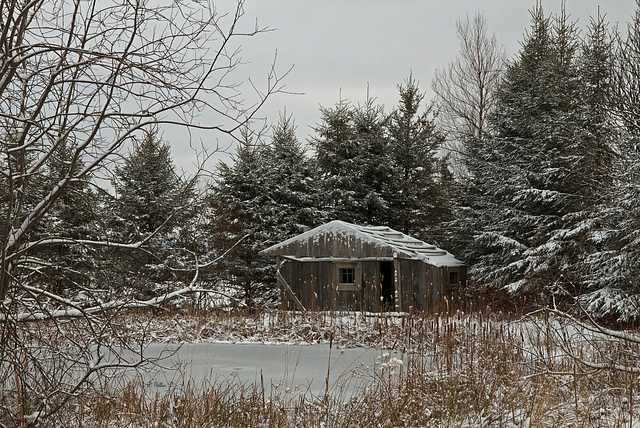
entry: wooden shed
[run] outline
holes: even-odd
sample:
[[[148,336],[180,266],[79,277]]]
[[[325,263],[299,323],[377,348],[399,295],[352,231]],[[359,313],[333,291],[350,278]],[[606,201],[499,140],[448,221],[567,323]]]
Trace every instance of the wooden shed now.
[[[263,254],[276,256],[280,304],[289,309],[322,310],[339,310],[343,309],[372,311],[389,310],[408,311],[410,306],[418,310],[435,311],[441,310],[443,299],[452,289],[466,282],[466,265],[446,251],[387,227],[361,226],[340,221],[333,221],[323,225],[263,250]]]

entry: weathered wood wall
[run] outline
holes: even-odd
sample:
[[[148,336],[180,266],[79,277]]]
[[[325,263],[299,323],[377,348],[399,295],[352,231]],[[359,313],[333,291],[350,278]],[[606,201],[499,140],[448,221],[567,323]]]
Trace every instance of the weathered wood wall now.
[[[280,253],[295,257],[332,257],[365,258],[374,255],[377,257],[393,258],[393,250],[387,246],[382,246],[360,238],[356,235],[347,235],[338,233],[336,234],[318,235],[309,238],[305,241],[299,241],[286,245],[279,249]]]
[[[309,310],[338,310],[342,309],[357,310],[378,310],[380,298],[379,269],[377,262],[359,262],[361,274],[357,279],[359,290],[353,291],[337,291],[334,275],[335,265],[331,262],[324,261],[318,262],[300,262],[288,260],[281,263],[280,271],[282,276],[305,308]],[[295,309],[296,302],[285,291],[281,290],[281,297],[286,308]]]
[[[358,277],[356,281],[361,285],[357,291],[336,291],[335,262],[327,261],[298,261],[286,260],[281,263],[280,271],[283,278],[306,310],[353,310],[376,311],[384,310],[381,299],[380,266],[379,261],[358,261]],[[466,268],[452,268],[432,266],[417,260],[395,260],[397,282],[395,286],[399,299],[396,303],[397,310],[408,311],[410,306],[418,310],[437,312],[443,310],[443,297],[450,292],[449,269],[456,270],[460,281],[466,281]],[[299,309],[295,301],[284,288],[284,284],[280,284],[281,288],[281,303],[285,309]]]

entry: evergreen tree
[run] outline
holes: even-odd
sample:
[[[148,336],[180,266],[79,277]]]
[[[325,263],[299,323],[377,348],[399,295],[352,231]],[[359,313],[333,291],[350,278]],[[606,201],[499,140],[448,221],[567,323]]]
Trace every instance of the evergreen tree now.
[[[375,104],[375,99],[368,97],[364,104],[353,107],[347,102],[341,101],[332,109],[321,109],[321,124],[315,128],[317,135],[311,142],[315,149],[316,159],[329,213],[332,218],[360,224],[385,225],[434,242],[442,241],[441,224],[450,219],[451,176],[445,159],[437,159],[437,152],[445,137],[436,128],[433,107],[429,106],[425,111],[419,112],[425,96],[411,77],[398,87],[400,98],[399,107],[390,115],[386,115],[381,105]]]
[[[116,199],[111,201],[109,227],[111,239],[117,242],[134,243],[144,243],[138,250],[124,249],[115,249],[110,256],[115,271],[121,275],[120,284],[125,286],[138,293],[144,293],[139,298],[146,298],[162,292],[170,285],[169,281],[176,278],[170,266],[171,262],[180,258],[179,253],[186,243],[180,241],[181,233],[190,218],[188,209],[192,208],[193,184],[185,183],[176,173],[170,150],[169,144],[158,137],[157,131],[146,131],[141,141],[134,142],[133,149],[116,169],[113,183],[116,193]]]
[[[156,131],[147,131],[141,141],[134,143],[133,149],[125,159],[122,165],[116,168],[116,178],[113,183],[117,196],[119,220],[122,228],[123,240],[136,241],[156,232],[162,226],[165,240],[171,228],[178,220],[174,217],[167,225],[167,220],[171,219],[176,209],[183,206],[188,193],[184,192],[183,185],[180,178],[176,173],[170,151],[170,145],[159,138]]]
[[[588,154],[592,154],[592,146],[585,133],[584,104],[577,58],[578,42],[575,28],[563,13],[553,21],[545,17],[540,6],[532,12],[533,25],[516,60],[508,67],[499,91],[496,112],[490,121],[496,135],[491,138],[473,140],[472,149],[466,165],[471,174],[465,199],[467,224],[462,220],[461,229],[471,232],[469,256],[476,264],[472,270],[480,282],[519,293],[546,294],[548,285],[561,283],[565,286],[580,282],[574,269],[582,254],[583,226],[593,206],[588,174],[590,168]]]
[[[596,131],[607,137],[610,133],[608,123],[613,120],[608,116],[612,112],[615,117],[614,125],[620,124],[618,132],[614,137],[618,142],[617,151],[619,155],[615,160],[611,175],[611,191],[603,193],[599,216],[595,217],[599,227],[590,237],[598,249],[584,263],[589,294],[582,296],[581,300],[594,315],[621,321],[637,319],[640,315],[640,211],[640,122],[638,114],[640,104],[640,7],[635,14],[625,39],[619,39],[619,45],[614,58],[613,74],[606,74],[609,69],[602,67],[602,73],[591,75],[603,75],[602,81],[607,84],[600,87],[592,85],[594,100],[607,99],[609,104],[597,107],[593,114],[601,120],[595,123],[602,124]],[[595,58],[599,51],[598,46],[604,45],[603,51],[608,50],[608,42],[594,24],[591,33],[592,47],[587,58]],[[589,63],[591,70],[599,70]],[[613,80],[605,80],[612,75]]]
[[[324,222],[327,218],[327,212],[321,207],[319,186],[314,168],[303,147],[296,137],[296,128],[292,116],[281,116],[272,131],[271,143],[266,149],[266,158],[265,162],[269,191],[273,204],[277,207],[272,223],[275,230],[273,237],[274,243],[279,242],[301,233]]]
[[[357,132],[354,120],[355,110],[347,101],[341,100],[332,108],[321,108],[320,124],[315,127],[316,137],[311,139],[311,144],[315,150],[315,157],[319,175],[322,185],[325,205],[328,209],[330,217],[350,222],[363,224],[367,222],[367,204],[364,200],[366,193],[366,183],[362,183],[361,170],[361,148],[356,137]]]
[[[101,204],[97,194],[91,190],[87,179],[79,180],[66,187],[43,218],[36,230],[36,234],[46,237],[66,238],[74,240],[97,240],[104,236],[104,225],[101,218]],[[77,291],[76,285],[95,286],[95,270],[103,251],[99,249],[90,250],[84,246],[71,246],[67,244],[47,246],[38,255],[48,262],[43,265],[54,267],[40,270],[45,274],[45,281],[54,284],[56,293],[61,293],[63,288],[70,288]],[[47,176],[43,183],[44,188],[51,188],[66,177],[76,175],[84,165],[81,160],[73,159],[74,147],[66,141],[62,141],[47,161]]]
[[[584,180],[581,184],[583,196],[587,198],[588,204],[593,205],[600,201],[603,194],[608,192],[613,184],[613,172],[616,159],[616,145],[619,138],[619,131],[614,117],[612,113],[615,107],[612,97],[613,85],[613,69],[614,63],[613,40],[604,17],[599,14],[596,18],[591,20],[586,39],[582,45],[582,54],[578,62],[580,79],[582,113],[584,114],[583,141],[585,141],[582,161],[579,166],[579,172],[578,176]]]
[[[619,41],[620,46],[616,53],[613,93],[616,107],[615,112],[616,116],[621,122],[628,133],[633,136],[640,134],[640,115],[638,115],[640,108],[640,3],[629,26],[627,34],[625,39]]]
[[[450,220],[450,209],[449,205],[450,193],[446,190],[446,186],[451,177],[445,160],[438,161],[437,152],[444,139],[443,135],[437,131],[432,106],[427,107],[426,111],[420,112],[421,104],[424,99],[424,93],[420,92],[417,82],[411,76],[402,84],[398,85],[400,100],[397,109],[392,113],[389,125],[390,145],[390,157],[393,173],[384,178],[391,182],[392,189],[390,198],[390,226],[434,243],[442,240],[439,230],[444,221]]]
[[[258,254],[271,243],[278,209],[273,202],[267,177],[270,173],[267,160],[267,148],[262,142],[254,143],[249,130],[245,129],[243,133],[243,142],[238,145],[230,166],[223,162],[218,165],[218,177],[212,190],[211,199],[214,218],[210,226],[215,251],[218,255],[225,254],[219,273],[220,279],[239,288],[247,306],[252,307],[262,301],[272,301],[275,297],[275,276],[273,259]]]
[[[540,106],[547,100],[542,90],[549,78],[547,69],[551,55],[551,44],[549,22],[542,14],[540,9],[533,16],[533,31],[525,42],[517,60],[508,67],[498,97],[498,107],[492,120],[497,138],[470,138],[464,162],[469,175],[464,183],[458,210],[462,215],[455,228],[464,233],[459,245],[467,250],[461,254],[473,265],[471,271],[480,284],[488,283],[498,287],[512,282],[519,272],[512,272],[507,276],[505,270],[522,270],[521,263],[528,241],[537,235],[533,230],[535,221],[516,201],[509,201],[517,196],[514,191],[517,187],[525,187],[527,178],[519,166],[534,165],[531,150],[531,138],[535,133],[535,127],[542,121],[536,115],[546,110]]]
[[[219,274],[223,280],[238,287],[242,292],[242,296],[248,306],[252,307],[258,304],[270,304],[275,298],[275,264],[272,257],[259,255],[261,251],[269,246],[305,231],[325,221],[325,213],[320,207],[318,187],[312,166],[295,134],[295,126],[291,117],[283,116],[273,128],[271,143],[254,142],[249,130],[243,130],[244,142],[238,146],[231,166],[221,162],[218,171],[218,178],[212,190],[211,199],[214,217],[211,223],[214,249],[217,255],[225,253],[224,262],[220,267]]]
[[[83,167],[82,160],[72,158],[73,148],[65,139],[52,148],[48,157],[42,159],[43,167],[33,168],[41,160],[36,153],[28,147],[19,148],[17,141],[10,138],[3,145],[4,152],[0,154],[0,169],[6,173],[0,176],[0,214],[3,220],[0,230],[0,240],[4,241],[11,225],[15,227],[26,219],[26,213],[34,209],[46,195],[56,192],[58,196],[30,231],[28,237],[31,242],[60,239],[66,240],[96,239],[101,231],[94,212],[98,207],[96,196],[88,186],[88,178],[77,180],[62,189],[57,188],[58,184],[67,177],[73,176]],[[77,290],[76,285],[91,286],[94,266],[92,256],[85,247],[67,244],[48,244],[29,251],[28,258],[33,282],[55,293],[61,293],[70,288]]]
[[[353,111],[354,142],[356,149],[356,156],[353,160],[353,168],[350,173],[355,181],[355,200],[358,204],[353,207],[364,224],[390,224],[392,217],[389,194],[393,171],[393,167],[390,155],[390,148],[387,133],[387,118],[382,107],[375,104],[375,99],[368,95],[365,103],[356,107]]]
[[[613,41],[603,16],[599,14],[596,19],[592,19],[582,49],[582,55],[579,63],[581,80],[583,91],[583,111],[585,116],[584,131],[584,146],[582,161],[579,167],[579,174],[583,179],[583,196],[591,208],[591,212],[585,224],[585,239],[582,248],[591,250],[584,253],[582,263],[576,268],[584,273],[584,284],[587,291],[609,286],[617,275],[610,270],[610,259],[619,257],[619,246],[617,242],[618,226],[619,215],[616,208],[615,181],[615,172],[619,164],[617,144],[619,137],[619,130],[612,112],[615,106],[612,99],[613,83]]]
[[[54,235],[68,237],[74,239],[97,239],[101,229],[96,225],[96,220],[100,216],[92,210],[98,205],[98,199],[89,184],[90,178],[82,180],[78,180],[70,184],[56,201],[52,207],[46,218],[49,223],[55,224],[55,231]],[[53,186],[66,176],[72,176],[85,166],[83,162],[72,158],[75,148],[64,140],[48,159],[47,180],[48,186]]]

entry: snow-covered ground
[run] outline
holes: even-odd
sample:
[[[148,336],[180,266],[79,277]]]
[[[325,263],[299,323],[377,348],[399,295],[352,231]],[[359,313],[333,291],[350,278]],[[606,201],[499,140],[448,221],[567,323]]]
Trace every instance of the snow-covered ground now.
[[[247,414],[238,420],[237,426],[316,426],[320,419],[330,426],[454,426],[555,427],[559,426],[640,427],[640,338],[635,331],[596,330],[560,314],[541,313],[516,319],[488,312],[436,314],[313,313],[265,312],[257,314],[211,313],[205,316],[179,315],[146,319],[137,315],[117,321],[130,332],[132,342],[146,336],[145,358],[161,357],[155,365],[147,365],[136,373],[136,394],[147,396],[147,409],[126,408],[138,425],[145,411],[157,411],[155,418],[179,417],[184,408],[175,408],[175,402],[193,402],[189,416],[215,425],[224,412],[240,409]],[[202,410],[214,404],[222,406],[213,414]],[[232,385],[249,385],[241,389]]]

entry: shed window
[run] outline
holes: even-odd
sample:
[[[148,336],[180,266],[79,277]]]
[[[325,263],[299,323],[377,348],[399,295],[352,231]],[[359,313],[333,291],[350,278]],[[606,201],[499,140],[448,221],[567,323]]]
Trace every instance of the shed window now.
[[[338,263],[334,264],[333,278],[336,284],[336,291],[358,291],[362,288],[360,284],[361,280],[362,270],[359,263]]]
[[[355,284],[355,268],[350,267],[348,268],[340,268],[339,270],[340,280],[340,284]]]
[[[458,284],[458,272],[451,272],[449,273],[450,279],[449,283],[452,284]]]

